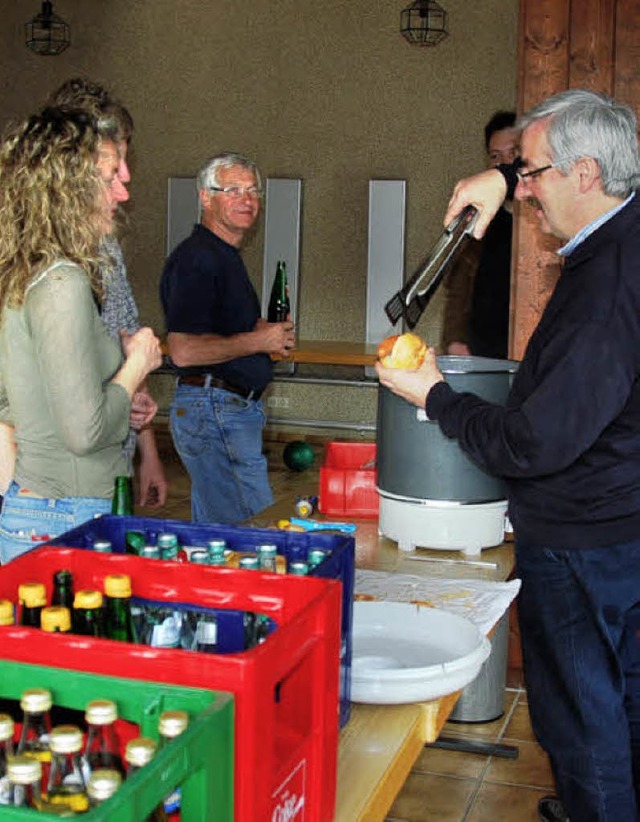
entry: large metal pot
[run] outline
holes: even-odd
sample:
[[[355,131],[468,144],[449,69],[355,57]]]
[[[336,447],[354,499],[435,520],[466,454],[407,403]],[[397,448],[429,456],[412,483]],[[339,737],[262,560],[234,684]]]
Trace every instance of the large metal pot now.
[[[379,386],[377,421],[377,478],[379,491],[412,499],[453,501],[464,503],[482,503],[500,500],[505,496],[502,482],[484,471],[463,452],[456,441],[444,437],[437,423],[427,420],[424,412],[394,394],[383,386]],[[478,357],[442,356],[438,358],[438,366],[453,389],[463,392],[471,392],[491,402],[505,404],[512,377],[518,365],[515,361]]]

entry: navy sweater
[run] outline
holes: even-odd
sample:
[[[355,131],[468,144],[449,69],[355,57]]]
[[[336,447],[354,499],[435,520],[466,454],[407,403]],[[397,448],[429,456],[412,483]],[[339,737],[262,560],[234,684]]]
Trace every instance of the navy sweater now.
[[[518,540],[534,545],[573,549],[611,545],[640,538],[640,196],[636,198],[583,242],[566,259],[559,281],[528,345],[505,407],[493,405],[471,394],[456,393],[445,383],[437,383],[428,396],[426,410],[447,436],[457,438],[462,448],[490,473],[503,477],[508,491],[509,513]]]

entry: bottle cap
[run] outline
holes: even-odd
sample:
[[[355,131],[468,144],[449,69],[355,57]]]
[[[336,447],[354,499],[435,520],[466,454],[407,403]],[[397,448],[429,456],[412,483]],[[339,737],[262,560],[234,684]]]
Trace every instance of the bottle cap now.
[[[26,607],[42,607],[46,605],[46,590],[44,584],[36,582],[20,583],[18,590],[18,596],[20,604]]]
[[[50,606],[42,609],[41,616],[41,629],[48,632],[69,632],[71,627],[71,622],[69,609],[63,606]]]
[[[198,549],[191,552],[190,562],[195,564],[206,565],[209,563],[209,554],[207,550],[202,549]]]
[[[15,621],[13,604],[10,600],[0,599],[0,625],[13,625]]]
[[[156,559],[160,558],[160,551],[156,545],[144,545],[139,552],[139,556],[150,559]]]
[[[117,706],[112,700],[102,699],[98,699],[88,703],[85,710],[85,718],[86,722],[95,725],[103,725],[113,723],[118,717]]]
[[[49,741],[49,745],[52,753],[74,753],[82,750],[83,740],[83,735],[81,730],[77,726],[71,725],[60,725],[51,730]]]
[[[104,580],[105,592],[106,595],[113,598],[126,598],[131,596],[131,581],[128,575],[121,574],[107,575]]]
[[[142,767],[150,762],[153,758],[157,750],[157,743],[153,739],[142,737],[138,737],[131,740],[126,744],[125,751],[125,761],[133,766]]]
[[[289,573],[293,575],[305,575],[309,572],[309,567],[307,563],[302,561],[294,561],[289,564]]]
[[[24,691],[21,696],[20,705],[23,711],[30,713],[42,713],[51,709],[52,703],[52,696],[49,690],[42,688],[32,688]]]
[[[262,544],[257,546],[257,553],[266,555],[271,556],[275,556],[277,553],[277,546],[274,544]]]
[[[170,546],[174,546],[178,547],[178,539],[176,534],[169,532],[159,533],[157,540],[157,544],[160,549],[165,548]]]
[[[0,741],[5,741],[13,738],[14,732],[14,720],[10,715],[2,713],[0,716]]]
[[[92,609],[101,608],[103,604],[103,596],[100,591],[87,589],[83,589],[75,593],[73,608],[84,609]]]
[[[159,723],[158,730],[161,735],[168,738],[173,738],[178,736],[188,727],[189,719],[187,712],[182,710],[166,711],[161,714],[159,718]]]
[[[118,789],[122,783],[122,777],[118,771],[111,769],[96,769],[90,776],[87,786],[87,793],[90,798],[96,801],[103,801],[111,797]]]
[[[224,553],[227,546],[226,540],[222,539],[212,539],[207,541],[207,550],[211,553]]]
[[[7,775],[10,781],[17,784],[27,785],[42,779],[42,766],[40,761],[26,756],[19,755],[17,756],[7,756]]]
[[[259,561],[257,555],[244,555],[239,558],[238,567],[242,569],[249,570],[259,570]]]
[[[101,553],[112,553],[112,543],[108,540],[96,540],[93,544],[93,551]]]

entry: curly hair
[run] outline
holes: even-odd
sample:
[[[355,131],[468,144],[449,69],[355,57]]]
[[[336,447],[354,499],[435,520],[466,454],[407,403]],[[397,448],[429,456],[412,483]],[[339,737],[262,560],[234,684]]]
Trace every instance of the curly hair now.
[[[84,268],[95,294],[101,297],[102,289],[98,267],[102,261],[98,249],[101,234],[99,196],[104,186],[96,164],[99,141],[94,120],[85,112],[48,108],[8,130],[0,146],[0,318],[6,306],[16,307],[23,303],[27,287],[31,278],[58,259],[67,259]]]
[[[86,78],[76,77],[66,81],[49,97],[49,105],[67,109],[79,109],[87,111],[96,118],[99,135],[111,139],[115,142],[130,142],[134,128],[133,119],[128,109],[108,92],[106,88],[100,84]]]

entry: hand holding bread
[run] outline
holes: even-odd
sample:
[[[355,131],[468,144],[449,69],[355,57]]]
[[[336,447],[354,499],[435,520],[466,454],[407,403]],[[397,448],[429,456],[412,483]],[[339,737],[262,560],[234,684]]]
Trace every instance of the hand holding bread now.
[[[377,353],[379,361],[385,368],[416,369],[424,362],[427,350],[426,343],[413,333],[406,333],[401,335],[393,335],[386,338],[379,344]]]
[[[378,348],[378,361],[376,369],[381,384],[408,402],[425,409],[427,394],[435,384],[445,379],[438,368],[434,349],[428,347],[420,338],[413,334],[408,333],[387,337]]]

